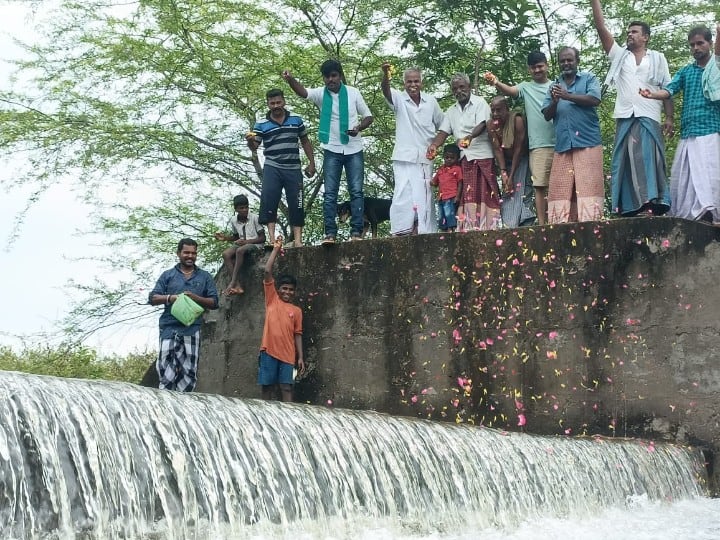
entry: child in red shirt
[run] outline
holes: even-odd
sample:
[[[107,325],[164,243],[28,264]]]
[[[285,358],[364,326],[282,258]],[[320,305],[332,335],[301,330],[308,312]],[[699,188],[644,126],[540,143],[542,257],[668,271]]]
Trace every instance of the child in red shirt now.
[[[431,181],[431,185],[439,187],[438,192],[438,227],[443,231],[448,231],[455,232],[457,225],[456,211],[461,199],[463,182],[462,169],[459,164],[460,156],[460,148],[455,144],[448,144],[444,147],[443,154],[443,164],[437,171]]]

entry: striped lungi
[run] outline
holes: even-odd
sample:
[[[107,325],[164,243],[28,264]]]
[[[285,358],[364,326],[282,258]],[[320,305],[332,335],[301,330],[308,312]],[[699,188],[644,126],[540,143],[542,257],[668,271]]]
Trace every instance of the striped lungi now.
[[[617,129],[611,169],[612,175],[611,185],[612,211],[627,216],[632,216],[646,210],[660,216],[669,210],[670,205],[663,136],[660,125],[656,120],[644,117],[617,118]]]
[[[601,219],[603,213],[604,201],[603,163],[602,146],[575,149],[560,153],[555,153],[551,171],[548,198],[548,223],[563,223],[571,221],[589,221]]]

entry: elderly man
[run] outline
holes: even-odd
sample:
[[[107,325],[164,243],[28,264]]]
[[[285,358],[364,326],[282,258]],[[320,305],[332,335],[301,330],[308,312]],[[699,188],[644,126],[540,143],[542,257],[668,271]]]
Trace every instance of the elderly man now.
[[[600,80],[592,73],[578,71],[579,51],[572,47],[564,47],[559,50],[558,59],[562,74],[552,85],[541,108],[546,120],[553,119],[556,135],[555,152],[551,169],[548,199],[548,220],[550,224],[572,221],[588,221],[600,219],[603,213],[604,199],[603,164],[602,144],[599,120],[596,109],[601,100]]]
[[[463,209],[463,218],[461,230],[485,230],[498,228],[500,220],[500,204],[499,189],[495,171],[493,150],[487,132],[487,123],[491,117],[490,107],[482,97],[471,94],[470,81],[466,75],[458,73],[451,78],[451,90],[456,100],[455,104],[446,111],[445,118],[435,138],[428,148],[428,156],[435,156],[438,146],[442,145],[449,135],[453,135],[462,151],[461,166],[463,171],[464,191],[462,199]]]
[[[197,267],[195,263],[197,258],[197,242],[189,238],[183,238],[178,242],[177,253],[179,261],[174,267],[162,273],[154,287],[149,294],[148,301],[152,306],[163,305],[164,309],[159,321],[160,337],[160,350],[156,365],[160,381],[159,388],[187,392],[192,392],[196,385],[200,346],[200,330],[202,315],[197,317],[187,326],[173,316],[171,308],[181,294],[185,295],[204,309],[218,309],[218,294],[213,278],[208,272]]]
[[[285,70],[282,75],[297,95],[314,103],[320,111],[318,134],[323,149],[324,195],[323,211],[325,235],[322,244],[335,244],[338,229],[337,220],[337,201],[342,169],[345,169],[351,202],[351,240],[358,240],[362,238],[364,223],[363,215],[364,211],[363,185],[364,179],[364,159],[362,139],[359,133],[371,125],[373,118],[361,94],[356,88],[345,85],[342,65],[337,60],[326,60],[320,67],[324,87],[307,89],[295,78],[289,70]]]
[[[404,91],[400,92],[390,87],[390,74],[392,67],[389,63],[383,63],[381,88],[385,98],[396,116],[396,129],[395,144],[392,156],[395,183],[392,204],[390,210],[391,234],[398,235],[431,233],[436,230],[431,188],[429,183],[432,177],[432,162],[426,155],[428,146],[432,141],[443,120],[443,115],[436,98],[421,91],[422,87],[422,74],[418,68],[410,68],[403,73]]]
[[[692,220],[701,220],[720,225],[720,94],[720,43],[715,43],[715,59],[712,53],[712,35],[708,28],[700,26],[691,29],[688,35],[688,43],[695,61],[681,68],[665,89],[654,91],[644,89],[639,92],[645,97],[664,100],[678,93],[683,92],[683,104],[681,118],[681,139],[676,151],[671,173],[671,215]],[[716,30],[720,33],[720,23]]]
[[[611,64],[605,83],[618,89],[613,115],[616,120],[616,135],[612,161],[611,193],[612,197],[612,211],[625,216],[642,215],[662,215],[670,209],[665,156],[665,148],[662,132],[670,136],[673,132],[673,100],[654,101],[643,99],[637,90],[644,89],[656,91],[670,83],[668,64],[664,54],[647,48],[650,35],[649,24],[639,21],[630,22],[627,29],[625,47],[619,46],[605,25],[600,0],[591,0],[594,22],[604,49],[610,60]],[[664,107],[665,121],[661,130],[661,111]]]

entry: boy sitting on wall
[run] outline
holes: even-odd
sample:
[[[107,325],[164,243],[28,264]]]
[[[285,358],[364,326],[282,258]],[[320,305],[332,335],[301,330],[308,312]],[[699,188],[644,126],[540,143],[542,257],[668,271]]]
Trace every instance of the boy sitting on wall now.
[[[249,201],[245,195],[238,195],[233,198],[233,206],[236,213],[228,222],[228,228],[233,233],[215,232],[215,240],[232,242],[232,246],[223,251],[223,258],[226,268],[230,269],[231,277],[230,283],[223,293],[227,295],[234,295],[243,294],[244,290],[239,281],[239,273],[246,254],[257,251],[262,251],[266,240],[264,229],[259,223],[258,216],[249,212]]]
[[[294,276],[283,274],[278,277],[276,290],[272,272],[272,268],[278,253],[283,246],[283,238],[279,237],[274,242],[273,249],[265,265],[263,283],[264,287],[266,312],[259,361],[258,383],[262,388],[262,399],[270,400],[276,392],[276,388],[279,384],[282,401],[290,403],[293,399],[294,369],[297,363],[300,375],[305,371],[302,346],[302,310],[297,306],[292,304],[296,291],[297,281]]]

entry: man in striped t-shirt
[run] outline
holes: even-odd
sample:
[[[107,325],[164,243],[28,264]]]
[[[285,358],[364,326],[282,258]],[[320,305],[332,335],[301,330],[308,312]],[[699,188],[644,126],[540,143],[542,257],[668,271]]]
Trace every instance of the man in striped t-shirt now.
[[[308,178],[313,176],[316,171],[312,145],[308,137],[305,126],[301,118],[288,112],[285,108],[286,103],[283,92],[278,89],[272,89],[265,93],[269,110],[265,120],[256,122],[252,132],[247,135],[248,147],[255,152],[260,144],[264,145],[264,162],[259,218],[259,223],[263,225],[267,224],[270,242],[275,242],[275,225],[277,221],[277,212],[282,190],[284,189],[289,213],[289,221],[293,231],[294,239],[293,245],[299,248],[302,244],[302,228],[304,224],[304,210],[302,204],[302,176],[299,146],[300,144],[309,161],[304,173]]]

